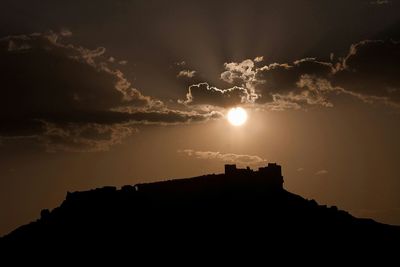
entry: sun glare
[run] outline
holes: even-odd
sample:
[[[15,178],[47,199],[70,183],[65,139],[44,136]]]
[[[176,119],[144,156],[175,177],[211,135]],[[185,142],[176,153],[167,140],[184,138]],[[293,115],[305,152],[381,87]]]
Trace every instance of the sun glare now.
[[[228,118],[229,123],[235,126],[240,126],[244,124],[246,122],[247,118],[247,113],[243,108],[239,107],[235,107],[230,109],[227,115],[227,120]]]

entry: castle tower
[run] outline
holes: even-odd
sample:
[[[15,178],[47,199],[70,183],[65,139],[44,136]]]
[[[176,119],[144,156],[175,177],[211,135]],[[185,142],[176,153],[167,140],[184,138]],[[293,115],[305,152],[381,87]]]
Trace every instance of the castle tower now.
[[[227,175],[231,175],[235,174],[237,170],[236,165],[237,164],[225,164],[225,174]]]

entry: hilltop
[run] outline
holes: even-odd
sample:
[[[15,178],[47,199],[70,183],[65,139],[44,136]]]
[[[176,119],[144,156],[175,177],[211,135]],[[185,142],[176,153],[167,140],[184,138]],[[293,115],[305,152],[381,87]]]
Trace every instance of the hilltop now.
[[[93,245],[112,246],[128,243],[135,247],[153,249],[171,246],[171,240],[185,246],[197,246],[204,241],[211,246],[225,246],[246,247],[260,243],[263,247],[273,244],[312,244],[316,246],[338,242],[346,246],[370,247],[399,241],[400,233],[399,227],[382,224],[369,219],[356,218],[334,206],[319,205],[315,200],[309,200],[285,190],[283,186],[284,182],[280,166],[275,163],[254,171],[250,169],[237,169],[235,165],[225,165],[225,174],[214,174],[184,179],[176,179],[147,184],[127,185],[119,189],[115,187],[105,187],[82,192],[68,192],[65,201],[52,211],[42,210],[40,218],[36,221],[20,227],[0,240],[10,246],[37,246],[42,247],[73,243],[77,245]]]

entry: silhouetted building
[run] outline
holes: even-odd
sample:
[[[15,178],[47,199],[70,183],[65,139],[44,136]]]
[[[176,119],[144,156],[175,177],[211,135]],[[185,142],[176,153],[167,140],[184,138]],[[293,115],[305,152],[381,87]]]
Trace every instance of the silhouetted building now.
[[[281,170],[281,166],[275,163],[268,163],[268,165],[264,167],[260,167],[257,171],[252,170],[248,167],[244,169],[237,168],[235,164],[225,164],[225,175],[229,177],[233,180],[237,180],[246,183],[256,183],[263,186],[267,186],[271,188],[276,188],[283,189],[283,178]],[[246,177],[246,180],[242,179]]]
[[[225,174],[229,175],[233,174],[237,171],[236,164],[225,164]]]
[[[275,163],[267,163],[269,164],[265,167],[260,167],[258,170],[258,172],[266,176],[271,177],[269,176],[276,177],[282,177],[282,179],[283,179],[281,171],[281,166]]]

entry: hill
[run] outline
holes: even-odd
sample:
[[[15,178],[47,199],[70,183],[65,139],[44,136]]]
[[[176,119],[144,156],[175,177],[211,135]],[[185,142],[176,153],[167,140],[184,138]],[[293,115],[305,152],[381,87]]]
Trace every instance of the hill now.
[[[114,187],[105,187],[83,192],[68,193],[63,203],[52,211],[42,210],[40,218],[36,221],[20,227],[1,239],[1,244],[11,248],[32,247],[43,248],[67,244],[78,246],[100,246],[111,247],[126,244],[140,250],[159,250],[170,248],[172,244],[184,247],[197,247],[204,243],[210,248],[224,247],[229,248],[269,247],[273,244],[277,248],[302,247],[306,244],[313,247],[331,245],[339,243],[340,247],[364,249],[386,246],[390,248],[394,242],[400,241],[400,227],[378,223],[370,219],[356,218],[346,212],[336,208],[318,204],[315,200],[307,200],[284,189],[280,165],[270,164],[256,171],[248,169],[237,169],[235,165],[226,165],[225,174],[214,174],[185,179],[178,179],[146,184],[128,185],[118,189]]]

